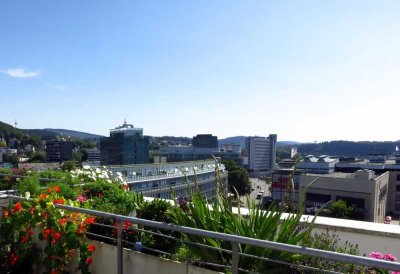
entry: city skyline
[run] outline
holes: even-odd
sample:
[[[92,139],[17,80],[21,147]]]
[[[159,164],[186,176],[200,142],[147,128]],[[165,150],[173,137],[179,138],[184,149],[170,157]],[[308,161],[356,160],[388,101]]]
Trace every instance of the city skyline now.
[[[200,133],[211,133],[221,139],[233,136],[265,136],[276,133],[279,140],[306,142],[340,140],[363,141],[398,141],[400,136],[395,126],[396,108],[400,100],[399,87],[400,57],[397,53],[400,46],[400,3],[396,1],[351,1],[314,2],[220,1],[185,2],[171,1],[135,2],[127,1],[105,2],[58,1],[56,5],[44,0],[31,2],[19,1],[3,1],[0,5],[0,32],[4,38],[0,44],[0,121],[12,124],[17,120],[19,128],[63,128],[108,136],[109,130],[123,123],[124,118],[133,126],[144,128],[144,134],[152,136],[194,136]]]

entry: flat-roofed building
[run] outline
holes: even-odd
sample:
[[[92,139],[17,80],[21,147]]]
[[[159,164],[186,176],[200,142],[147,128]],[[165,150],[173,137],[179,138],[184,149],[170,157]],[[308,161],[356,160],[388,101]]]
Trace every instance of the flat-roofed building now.
[[[320,208],[329,201],[344,200],[347,204],[356,206],[355,211],[356,219],[364,220],[374,222],[383,222],[386,214],[386,208],[388,193],[389,172],[377,175],[371,170],[359,170],[354,173],[346,173],[336,172],[329,174],[308,174],[300,175],[300,194],[306,189],[306,208]]]
[[[225,193],[227,189],[228,177],[224,165],[214,160],[207,160],[205,161],[198,161],[171,163],[149,164],[131,165],[113,166],[109,166],[108,169],[114,172],[120,172],[127,182],[130,190],[143,193],[143,196],[167,199],[173,199],[172,190],[176,196],[188,197],[191,190],[194,191],[198,187],[203,196],[210,200],[216,197],[218,186]]]

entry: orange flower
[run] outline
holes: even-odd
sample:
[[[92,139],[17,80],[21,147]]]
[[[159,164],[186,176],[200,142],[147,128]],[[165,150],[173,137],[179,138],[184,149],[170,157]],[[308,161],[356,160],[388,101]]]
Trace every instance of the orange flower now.
[[[9,214],[10,213],[6,210],[6,212],[5,210],[3,214],[4,218],[8,218]]]
[[[48,195],[44,193],[39,195],[39,199],[42,200],[46,199],[48,196]]]
[[[48,187],[47,190],[48,193],[51,193],[52,191],[51,187]]]
[[[96,248],[95,247],[95,246],[91,244],[91,245],[88,246],[88,251],[93,252],[94,252]]]
[[[53,192],[59,193],[61,190],[59,186],[54,186],[53,190],[55,191]]]
[[[19,211],[22,209],[22,205],[21,202],[19,202],[15,204],[14,209],[14,210],[18,212]]]
[[[61,219],[57,221],[59,222],[58,223],[61,225],[65,225],[67,221],[66,219]]]
[[[88,257],[85,262],[88,264],[91,264],[93,261],[94,260],[90,257]]]
[[[94,217],[90,216],[88,217],[84,220],[85,225],[86,224],[94,224],[95,220],[94,222]]]

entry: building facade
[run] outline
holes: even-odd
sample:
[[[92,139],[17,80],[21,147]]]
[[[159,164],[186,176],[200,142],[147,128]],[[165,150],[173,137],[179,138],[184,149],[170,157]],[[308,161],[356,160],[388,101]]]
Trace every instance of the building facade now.
[[[67,161],[72,159],[72,143],[71,143],[67,141],[51,140],[47,140],[46,143],[45,147],[46,155],[46,161],[49,162],[60,162]]]
[[[149,163],[149,138],[143,135],[143,128],[136,128],[131,124],[127,124],[126,122],[121,126],[110,130],[110,137],[104,137],[100,139],[100,157],[101,155],[100,164],[103,165],[121,165]]]
[[[190,196],[190,191],[195,191],[197,187],[206,199],[213,199],[216,197],[218,188],[225,193],[227,189],[228,177],[224,165],[216,161],[209,161],[199,161],[172,163],[131,165],[115,166],[109,166],[108,169],[114,172],[120,172],[128,184],[130,190],[141,193],[145,196],[166,199],[171,199],[178,196],[186,197]]]
[[[275,169],[276,157],[276,148],[277,134],[270,134],[269,137],[246,137],[246,149],[248,156],[248,168],[250,172],[261,172]]]

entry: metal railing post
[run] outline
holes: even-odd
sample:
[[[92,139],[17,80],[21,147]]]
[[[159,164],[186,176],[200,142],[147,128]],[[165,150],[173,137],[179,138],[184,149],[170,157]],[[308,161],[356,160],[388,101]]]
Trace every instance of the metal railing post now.
[[[232,273],[234,274],[238,274],[239,256],[239,243],[235,242],[231,242],[232,246]]]
[[[118,225],[117,228],[117,260],[118,274],[123,274],[123,256],[122,237],[122,221],[116,220]]]

